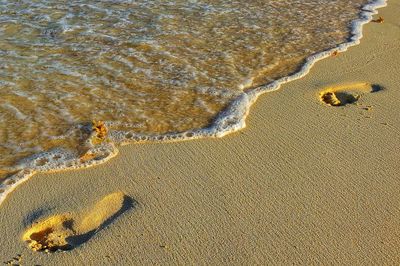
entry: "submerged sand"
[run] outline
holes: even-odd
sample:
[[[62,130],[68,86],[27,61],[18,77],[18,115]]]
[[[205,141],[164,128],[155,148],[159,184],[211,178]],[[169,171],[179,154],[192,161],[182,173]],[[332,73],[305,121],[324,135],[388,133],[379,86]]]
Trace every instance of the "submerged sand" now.
[[[345,264],[396,264],[400,259],[400,178],[399,174],[400,122],[400,80],[398,74],[400,70],[400,1],[392,0],[387,7],[379,11],[385,23],[370,23],[363,28],[365,36],[360,45],[334,57],[318,62],[306,77],[282,86],[281,90],[262,96],[252,109],[245,130],[223,138],[161,144],[134,145],[122,147],[119,156],[103,165],[85,170],[36,175],[13,192],[0,207],[0,258],[4,261],[16,260],[28,265],[191,264]],[[36,221],[65,212],[81,210],[114,191],[121,191],[137,203],[85,243],[70,251],[47,254],[32,251],[22,240],[23,233]],[[341,106],[330,106],[320,101],[320,92],[331,90],[337,93],[337,88],[346,93],[356,93],[357,102]],[[383,88],[376,92],[351,86],[362,83]]]

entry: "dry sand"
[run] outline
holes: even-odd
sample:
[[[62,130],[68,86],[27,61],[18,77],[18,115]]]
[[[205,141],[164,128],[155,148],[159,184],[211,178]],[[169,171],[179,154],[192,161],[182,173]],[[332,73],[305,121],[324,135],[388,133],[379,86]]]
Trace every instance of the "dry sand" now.
[[[400,114],[400,0],[391,0],[388,7],[380,10],[384,23],[369,23],[364,29],[365,36],[360,45],[334,57],[318,62],[306,77],[282,86],[281,90],[262,96],[252,109],[245,130],[220,139],[208,139],[175,143],[134,145],[123,147],[118,157],[100,166],[84,170],[36,175],[13,192],[0,207],[0,257],[3,261],[18,260],[27,265],[62,265],[221,264],[299,264],[306,265],[319,264],[376,265],[399,264],[400,260]],[[108,194],[121,190],[135,201],[134,207],[122,214],[104,229],[97,232],[89,241],[70,251],[49,254],[31,251],[22,240],[23,233],[35,221],[51,216],[91,206]],[[319,92],[346,83],[360,82],[378,85],[385,89],[371,94],[368,90],[344,90],[361,96],[357,103],[339,107],[325,105],[319,101]]]

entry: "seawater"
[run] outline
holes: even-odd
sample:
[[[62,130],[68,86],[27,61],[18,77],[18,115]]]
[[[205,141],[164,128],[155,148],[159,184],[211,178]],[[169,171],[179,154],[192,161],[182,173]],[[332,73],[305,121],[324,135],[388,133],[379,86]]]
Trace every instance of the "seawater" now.
[[[103,162],[117,154],[116,145],[133,142],[187,139],[209,136],[220,136],[243,127],[248,108],[259,94],[276,89],[282,83],[305,74],[314,61],[327,55],[332,49],[345,50],[349,45],[357,43],[361,35],[361,25],[370,19],[376,8],[386,1],[350,0],[237,0],[230,1],[208,0],[136,0],[92,1],[0,0],[0,203],[5,195],[35,172],[88,166]],[[107,139],[97,143],[92,141],[92,120],[104,121],[108,130]]]

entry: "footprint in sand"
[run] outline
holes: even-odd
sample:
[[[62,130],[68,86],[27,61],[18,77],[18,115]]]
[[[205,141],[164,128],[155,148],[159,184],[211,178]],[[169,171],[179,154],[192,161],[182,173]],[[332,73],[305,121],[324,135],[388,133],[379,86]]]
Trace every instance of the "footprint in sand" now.
[[[343,106],[348,104],[352,104],[358,101],[362,95],[368,92],[371,93],[379,91],[383,89],[381,86],[373,84],[365,83],[356,83],[346,84],[328,87],[321,91],[319,95],[322,102],[331,106]]]
[[[36,251],[42,251],[53,252],[59,250],[70,250],[82,244],[87,241],[97,232],[109,224],[122,213],[133,206],[133,200],[125,195],[121,192],[117,192],[108,195],[95,204],[92,208],[87,211],[83,211],[79,213],[66,213],[53,216],[39,222],[35,223],[23,234],[22,239],[27,242],[30,248]]]

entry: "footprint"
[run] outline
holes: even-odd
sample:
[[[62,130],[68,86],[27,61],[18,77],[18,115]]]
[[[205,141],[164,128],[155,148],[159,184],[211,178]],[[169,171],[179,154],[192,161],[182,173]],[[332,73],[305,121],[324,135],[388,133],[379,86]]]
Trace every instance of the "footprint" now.
[[[133,206],[133,200],[125,195],[121,192],[116,192],[106,196],[98,202],[89,210],[78,213],[66,213],[52,216],[42,221],[33,224],[30,228],[26,230],[22,237],[23,241],[27,242],[29,247],[35,251],[40,251],[53,252],[59,250],[70,250],[86,242],[97,232],[109,224],[121,214]]]
[[[361,95],[367,92],[375,92],[379,91],[383,89],[381,86],[373,84],[358,82],[360,83],[354,83],[334,86],[325,88],[324,90],[320,92],[320,100],[326,104],[333,106],[343,106],[349,104],[355,103],[360,99]]]

